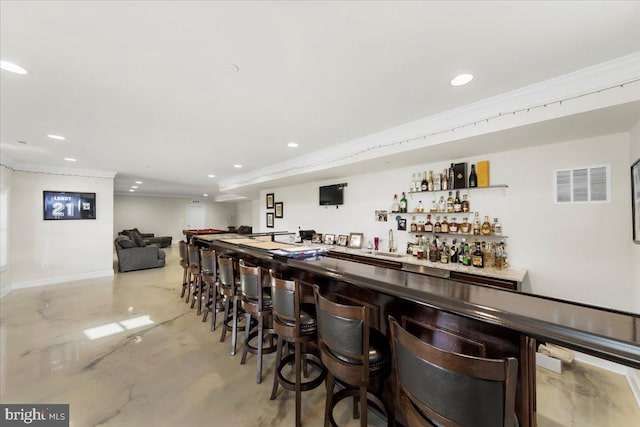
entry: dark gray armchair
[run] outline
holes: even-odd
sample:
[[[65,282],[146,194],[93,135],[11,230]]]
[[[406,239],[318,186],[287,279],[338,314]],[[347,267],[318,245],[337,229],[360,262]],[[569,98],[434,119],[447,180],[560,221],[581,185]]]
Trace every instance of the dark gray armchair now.
[[[138,246],[135,241],[124,235],[119,235],[114,242],[118,259],[118,267],[120,272],[126,272],[136,270],[156,268],[165,266],[165,253],[155,245]]]

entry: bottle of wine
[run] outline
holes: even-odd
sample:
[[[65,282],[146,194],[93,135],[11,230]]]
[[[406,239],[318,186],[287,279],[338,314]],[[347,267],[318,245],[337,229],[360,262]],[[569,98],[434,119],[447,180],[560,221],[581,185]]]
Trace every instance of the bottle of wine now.
[[[406,196],[404,192],[402,192],[402,197],[400,200],[400,212],[403,213],[407,213],[408,211],[408,206]]]
[[[442,175],[441,184],[441,189],[445,191],[449,189],[448,178],[448,169],[444,169],[444,171]]]
[[[473,252],[472,259],[472,265],[477,268],[484,268],[484,259],[483,254],[480,247],[480,243],[477,242],[476,245],[475,251]]]
[[[457,213],[461,212],[462,210],[462,206],[460,198],[459,190],[456,190],[456,195],[454,201],[454,212]]]
[[[456,245],[456,239],[454,239],[450,248],[450,261],[452,264],[457,263],[458,263],[458,249]]]
[[[491,235],[491,224],[489,221],[489,215],[485,216],[484,221],[481,226],[481,234],[486,236],[487,235]]]
[[[455,188],[454,175],[454,165],[452,162],[449,171],[449,175],[448,180],[449,184],[448,184],[450,189],[454,189]]]
[[[428,189],[428,183],[426,175],[426,173],[425,171],[422,177],[421,186],[421,191],[427,191]]]
[[[397,195],[398,194],[394,194],[394,196],[392,206],[392,213],[398,213],[400,208]]]
[[[433,176],[432,171],[429,171],[429,176],[427,181],[428,187],[428,191],[434,191],[434,187]]]
[[[475,169],[475,165],[472,164],[471,167],[471,171],[469,177],[469,187],[472,188],[477,187],[477,175]]]
[[[448,191],[448,196],[446,204],[446,211],[449,213],[453,213],[454,211],[454,200],[452,195],[452,191]]]

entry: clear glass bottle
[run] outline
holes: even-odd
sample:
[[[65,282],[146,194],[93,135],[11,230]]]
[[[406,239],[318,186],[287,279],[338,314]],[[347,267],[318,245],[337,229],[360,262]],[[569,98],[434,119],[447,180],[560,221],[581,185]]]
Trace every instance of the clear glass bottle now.
[[[424,213],[424,205],[422,201],[419,201],[418,207],[417,208],[417,212],[420,213]]]
[[[434,198],[431,203],[430,212],[433,213],[437,212],[438,210],[437,206],[437,202]]]
[[[491,235],[491,224],[489,221],[489,215],[485,216],[484,221],[481,226],[481,230],[480,231],[481,235],[485,235],[486,236]]]
[[[392,205],[392,213],[398,213],[400,208],[399,202],[398,199],[397,194],[394,194]]]
[[[492,229],[492,233],[495,235],[502,235],[502,227],[500,223],[498,222],[498,218],[494,218],[494,222],[493,222],[491,227]]]
[[[416,218],[414,215],[412,218],[412,221],[410,225],[410,231],[413,232],[417,232],[418,230],[418,223],[416,222]]]
[[[480,235],[481,233],[481,225],[478,212],[475,212],[475,216],[473,226],[472,228],[474,236],[475,235]]]
[[[468,195],[464,194],[466,195],[463,195],[463,199],[461,203],[462,212],[470,212],[470,204],[468,199]]]
[[[490,242],[485,246],[484,241],[482,246],[484,257],[484,262],[485,268],[490,268],[494,267],[495,264],[494,259],[494,243]]]
[[[454,211],[454,200],[452,195],[452,191],[449,191],[448,193],[448,197],[446,203],[446,211],[449,213],[453,213]]]
[[[449,249],[446,243],[446,241],[443,241],[443,242],[440,249],[440,262],[446,264],[450,263],[449,262]]]
[[[438,212],[446,212],[446,202],[443,195],[441,195],[439,200],[438,203]]]
[[[433,190],[436,191],[441,191],[441,174],[439,173],[435,173],[433,177]]]

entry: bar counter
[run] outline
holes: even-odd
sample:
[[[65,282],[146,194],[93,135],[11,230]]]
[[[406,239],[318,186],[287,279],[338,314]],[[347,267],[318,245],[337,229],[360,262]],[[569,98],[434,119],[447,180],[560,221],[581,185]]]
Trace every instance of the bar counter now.
[[[374,307],[379,320],[379,328],[383,333],[387,332],[387,316],[391,315],[397,318],[441,328],[486,346],[486,357],[517,357],[520,363],[518,376],[517,411],[521,426],[535,426],[535,354],[538,341],[550,342],[601,358],[640,369],[640,316],[628,313],[488,286],[480,286],[403,270],[324,256],[316,256],[299,259],[280,256],[273,253],[280,244],[249,239],[232,239],[230,235],[195,236],[196,243],[261,266],[276,270],[288,278],[295,278],[308,283],[317,283],[323,291]]]

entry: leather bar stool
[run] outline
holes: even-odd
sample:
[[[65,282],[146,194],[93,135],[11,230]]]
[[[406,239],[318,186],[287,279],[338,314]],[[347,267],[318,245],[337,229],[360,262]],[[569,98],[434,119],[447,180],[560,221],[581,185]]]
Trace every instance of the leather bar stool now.
[[[206,291],[206,300],[202,322],[206,322],[209,312],[212,312],[211,332],[215,330],[216,316],[218,303],[221,298],[219,292],[219,284],[217,274],[217,265],[216,254],[214,250],[201,250],[201,278],[204,283],[201,287]],[[200,314],[200,305],[198,311]]]
[[[193,308],[195,304],[196,298],[198,298],[198,289],[200,285],[201,277],[201,270],[200,251],[198,246],[191,244],[187,246],[189,269],[189,279],[188,281],[189,285],[185,302],[188,303],[191,299],[191,308]]]
[[[516,427],[518,423],[515,413],[515,400],[518,362],[516,358],[492,359],[466,355],[445,350],[424,342],[401,327],[395,319],[390,316],[389,321],[392,339],[393,361],[394,373],[396,377],[396,400],[408,427],[435,426]]]
[[[316,388],[325,380],[326,370],[318,356],[308,351],[308,344],[315,343],[317,336],[317,324],[314,304],[302,304],[302,285],[297,281],[279,279],[270,271],[273,306],[273,328],[278,337],[274,378],[271,400],[276,398],[279,384],[288,391],[295,391],[296,411],[296,427],[301,426],[301,392]],[[302,377],[303,371],[307,370],[303,368],[303,361],[313,366],[319,372],[316,377],[303,382]],[[291,381],[283,375],[283,370],[294,361],[295,381]],[[293,343],[295,352],[282,357],[283,348],[288,349],[288,343]]]
[[[245,312],[245,325],[257,324],[256,328],[252,330],[251,326],[245,328],[245,337],[241,365],[245,364],[248,352],[257,355],[257,366],[256,383],[261,383],[262,377],[262,364],[263,354],[269,354],[276,351],[276,346],[273,339],[274,332],[271,327],[272,317],[272,310],[273,304],[270,293],[270,287],[264,288],[262,270],[260,267],[254,267],[246,266],[242,259],[239,262],[239,268],[242,298],[241,303],[242,307]],[[266,335],[269,335],[269,346],[264,347],[264,340]],[[252,339],[256,339],[256,346],[251,345]],[[251,319],[255,319],[254,323]]]
[[[388,425],[395,425],[394,414],[389,411],[381,399],[383,382],[390,372],[391,352],[387,338],[380,332],[370,327],[370,308],[366,306],[343,305],[331,301],[320,295],[318,286],[314,284],[314,292],[318,322],[318,342],[322,361],[328,370],[326,382],[327,391],[324,426],[337,426],[333,416],[333,411],[337,403],[348,397],[354,397],[353,419],[360,417],[361,427],[367,426],[367,410],[369,402],[386,417]],[[334,393],[336,379],[344,388]],[[370,386],[377,389],[377,395],[369,391]],[[356,403],[356,396],[359,401],[359,415]]]
[[[179,247],[180,265],[183,269],[183,274],[181,295],[180,296],[181,298],[185,297],[186,292],[189,284],[188,280],[189,278],[189,268],[188,257],[187,244],[184,240],[179,242]]]
[[[240,284],[236,279],[234,268],[234,262],[232,258],[221,256],[218,257],[219,287],[220,292],[224,299],[224,310],[222,332],[220,342],[224,342],[227,332],[231,332],[232,336],[232,343],[231,356],[235,355],[237,346],[237,337],[238,331],[244,331],[246,326],[243,321],[240,326],[240,319],[242,315],[240,304],[241,299]]]

